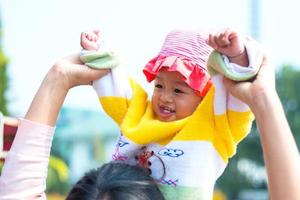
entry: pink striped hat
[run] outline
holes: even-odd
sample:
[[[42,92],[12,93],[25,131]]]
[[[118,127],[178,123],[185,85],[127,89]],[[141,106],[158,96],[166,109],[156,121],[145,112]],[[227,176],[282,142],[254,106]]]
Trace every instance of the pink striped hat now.
[[[143,70],[148,82],[151,82],[155,77],[161,68],[166,68],[170,71],[177,71],[182,75],[184,80],[190,87],[196,91],[199,96],[204,97],[209,89],[212,83],[206,66],[206,62],[210,53],[211,53],[212,49],[206,42],[207,35],[199,32],[194,31],[190,31],[174,30],[167,35],[163,45],[159,54],[154,58],[148,62]]]

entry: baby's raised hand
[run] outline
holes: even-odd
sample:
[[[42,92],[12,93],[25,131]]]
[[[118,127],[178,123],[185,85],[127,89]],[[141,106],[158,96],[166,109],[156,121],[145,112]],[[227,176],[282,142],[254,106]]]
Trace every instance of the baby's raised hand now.
[[[232,63],[233,62],[239,64],[243,66],[247,66],[248,64],[248,58],[244,43],[244,38],[240,38],[242,37],[235,31],[231,29],[227,29],[214,33],[209,34],[209,38],[207,42],[207,43],[217,51],[222,54],[226,55]]]
[[[93,51],[97,51],[99,47],[98,43],[99,35],[99,30],[92,30],[94,31],[84,32],[81,33],[80,44],[83,49]]]

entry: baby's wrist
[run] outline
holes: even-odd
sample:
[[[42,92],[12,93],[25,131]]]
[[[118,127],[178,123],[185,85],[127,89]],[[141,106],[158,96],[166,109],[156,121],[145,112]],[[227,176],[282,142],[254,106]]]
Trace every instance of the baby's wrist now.
[[[230,55],[226,56],[230,59],[234,59],[244,56],[245,52],[246,54],[245,46],[240,52],[235,55],[229,56]]]
[[[233,59],[243,56],[245,53],[245,49],[241,51],[237,54],[232,56],[226,56],[230,59]]]
[[[248,55],[245,47],[244,46],[243,50],[241,50],[238,54],[231,56],[227,55],[228,58],[230,62],[235,63],[239,65],[247,67],[249,64]]]

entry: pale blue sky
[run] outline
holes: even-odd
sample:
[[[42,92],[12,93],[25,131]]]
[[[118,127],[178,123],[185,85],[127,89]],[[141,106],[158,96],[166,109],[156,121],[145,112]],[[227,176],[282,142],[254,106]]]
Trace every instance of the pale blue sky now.
[[[82,1],[62,0],[0,0],[0,12],[2,20],[3,35],[2,40],[4,50],[10,61],[9,67],[10,85],[9,92],[10,110],[17,116],[23,116],[28,107],[46,72],[57,59],[80,50],[79,37],[81,31],[96,28],[101,29],[107,43],[120,54],[124,64],[132,75],[137,77],[142,84],[147,85],[141,73],[141,69],[148,60],[157,54],[165,35],[170,29],[179,27],[198,28],[215,28],[232,27],[246,34],[250,34],[250,5],[249,0],[212,0],[208,1],[192,0],[89,0]],[[296,24],[300,16],[299,8],[300,4],[295,0],[261,0],[261,9],[259,26],[261,31],[261,41],[268,51],[273,61],[277,65],[284,63],[289,63],[300,66],[299,50],[300,42],[300,26]],[[65,105],[88,108],[99,108],[96,95],[90,87],[79,87],[71,91],[66,100]]]

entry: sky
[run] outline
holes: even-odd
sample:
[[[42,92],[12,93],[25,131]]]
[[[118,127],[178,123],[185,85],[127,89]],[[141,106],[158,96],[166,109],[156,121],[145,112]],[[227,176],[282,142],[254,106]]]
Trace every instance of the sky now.
[[[275,65],[279,66],[284,63],[300,66],[299,50],[300,42],[300,26],[295,23],[300,17],[300,12],[296,9],[300,8],[300,3],[295,0],[261,0],[258,23],[255,23],[255,28],[251,28],[251,11],[250,0],[212,0],[208,1],[194,0],[94,0],[77,1],[71,0],[0,0],[0,14],[2,26],[2,45],[5,53],[9,60],[9,70],[10,86],[8,91],[9,109],[14,116],[22,117],[28,108],[35,93],[48,70],[58,60],[63,57],[80,51],[79,38],[81,32],[93,29],[100,29],[106,44],[120,55],[123,65],[127,68],[130,75],[136,77],[147,89],[151,91],[142,74],[142,69],[146,62],[157,55],[166,33],[175,28],[184,28],[219,29],[227,27],[231,27],[243,34],[252,35],[254,29],[259,32],[259,40],[265,47]],[[66,99],[64,106],[79,107],[90,109],[96,109],[100,107],[95,93],[90,86],[81,86],[71,90]]]

